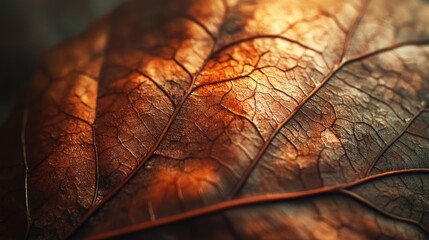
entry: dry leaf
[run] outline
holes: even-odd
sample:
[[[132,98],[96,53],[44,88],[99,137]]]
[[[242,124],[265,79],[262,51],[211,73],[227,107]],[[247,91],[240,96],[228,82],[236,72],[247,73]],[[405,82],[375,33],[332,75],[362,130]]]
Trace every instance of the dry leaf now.
[[[1,138],[0,208],[1,238],[60,239],[66,238],[209,239],[426,239],[429,235],[429,2],[416,0],[326,1],[274,0],[247,1],[221,0],[134,0],[127,3],[77,37],[47,53],[38,72],[11,120],[4,126]]]

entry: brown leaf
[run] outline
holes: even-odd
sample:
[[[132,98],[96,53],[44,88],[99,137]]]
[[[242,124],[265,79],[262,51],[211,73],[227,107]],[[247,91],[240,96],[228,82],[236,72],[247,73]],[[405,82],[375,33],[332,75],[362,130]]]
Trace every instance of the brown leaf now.
[[[211,239],[422,239],[429,237],[429,47],[429,3],[416,0],[307,1],[159,0],[134,1],[127,3],[77,37],[47,53],[37,74],[25,94],[25,99],[4,128],[1,145],[2,155],[0,181],[2,238],[62,239],[66,238]]]

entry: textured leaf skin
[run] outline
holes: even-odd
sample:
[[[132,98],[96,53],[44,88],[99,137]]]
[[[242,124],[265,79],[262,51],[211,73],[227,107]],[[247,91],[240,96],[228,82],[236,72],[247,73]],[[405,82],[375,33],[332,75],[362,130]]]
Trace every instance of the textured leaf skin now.
[[[2,128],[0,174],[0,238],[5,239],[123,238],[151,239],[429,239],[429,77],[429,5],[426,1],[374,0],[321,1],[279,0],[256,1],[212,0],[134,0],[125,4],[75,38],[53,49],[44,56],[41,66],[12,117]]]

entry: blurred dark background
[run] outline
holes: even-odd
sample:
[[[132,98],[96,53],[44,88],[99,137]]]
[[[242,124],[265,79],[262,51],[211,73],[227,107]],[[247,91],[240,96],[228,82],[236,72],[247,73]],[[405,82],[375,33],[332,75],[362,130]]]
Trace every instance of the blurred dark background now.
[[[99,17],[106,14],[118,5],[125,0],[0,0],[0,124],[6,119],[14,104],[14,96],[31,78],[36,68],[40,56],[42,52],[65,39],[77,34],[86,28],[86,26]]]

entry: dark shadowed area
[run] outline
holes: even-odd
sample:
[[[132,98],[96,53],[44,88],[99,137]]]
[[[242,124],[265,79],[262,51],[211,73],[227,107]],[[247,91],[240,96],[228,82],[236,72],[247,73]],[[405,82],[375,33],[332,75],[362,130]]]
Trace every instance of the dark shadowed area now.
[[[15,95],[25,84],[32,76],[37,66],[37,62],[42,52],[65,39],[77,34],[83,30],[90,23],[99,17],[107,13],[119,4],[125,0],[30,0],[0,0],[0,123],[4,121],[11,109],[13,105]]]

